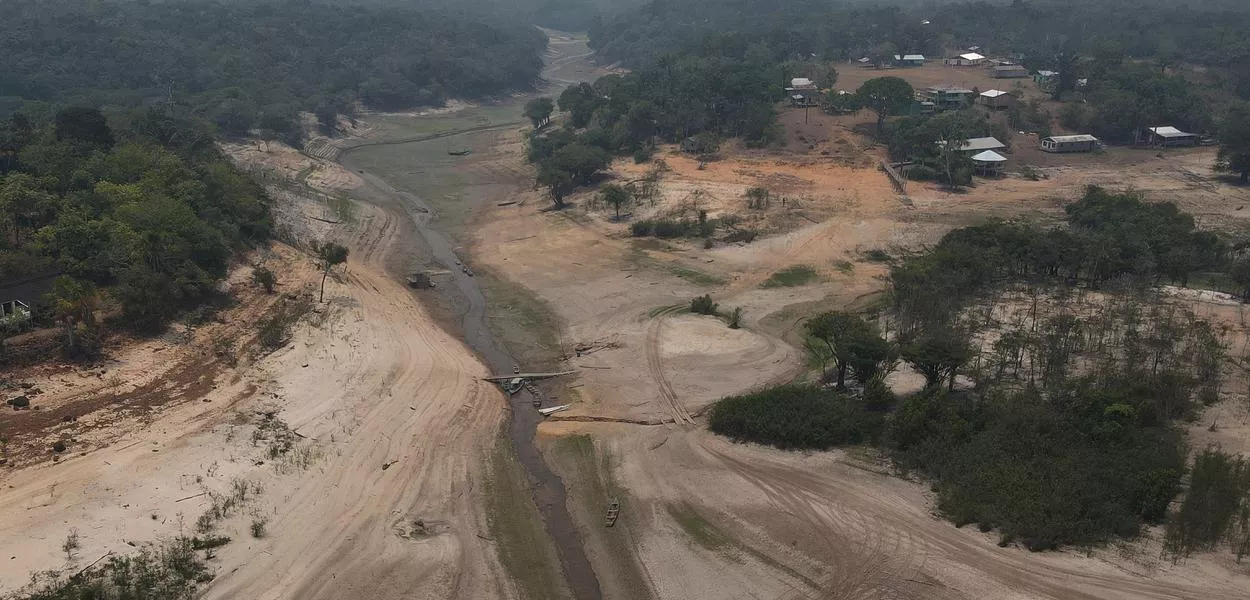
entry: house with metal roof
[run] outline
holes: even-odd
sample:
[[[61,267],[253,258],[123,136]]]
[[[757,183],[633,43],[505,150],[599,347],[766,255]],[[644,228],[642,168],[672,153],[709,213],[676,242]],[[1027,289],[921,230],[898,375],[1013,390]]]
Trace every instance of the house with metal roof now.
[[[1084,134],[1052,136],[1040,139],[1040,148],[1044,151],[1054,153],[1089,152],[1100,149],[1102,145],[1101,141],[1093,135]]]
[[[1166,147],[1193,146],[1197,144],[1198,138],[1197,134],[1185,132],[1171,126],[1158,126],[1143,129],[1138,136],[1138,141],[1153,146]]]
[[[1041,139],[1041,149],[1047,153],[1090,153],[1103,147],[1103,142],[1089,134],[1081,134],[1077,135],[1052,135],[1048,138]]]
[[[920,54],[907,54],[903,55],[894,55],[895,63],[901,66],[923,66],[926,60],[925,56]]]
[[[988,70],[991,77],[1003,79],[1008,78],[1025,78],[1029,76],[1029,72],[1024,66],[1013,64],[1008,65],[997,65]]]
[[[933,86],[918,92],[918,97],[923,101],[932,103],[937,110],[947,110],[963,108],[971,103],[975,95],[975,91],[963,88],[944,86]]]
[[[1014,105],[1016,101],[1016,97],[1005,91],[992,89],[980,93],[976,99],[977,104],[993,109],[1007,109]]]
[[[958,56],[944,59],[944,64],[951,66],[982,66],[988,58],[976,52],[968,52]]]
[[[980,153],[989,150],[1002,150],[1008,146],[993,137],[983,137],[979,138],[971,138],[964,141],[960,151],[967,152]],[[944,146],[946,141],[937,141],[938,146]]]

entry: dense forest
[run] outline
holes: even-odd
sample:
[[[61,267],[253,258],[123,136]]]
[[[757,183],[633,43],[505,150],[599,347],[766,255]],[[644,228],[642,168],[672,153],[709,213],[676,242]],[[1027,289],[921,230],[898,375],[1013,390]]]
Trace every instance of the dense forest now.
[[[1003,544],[1018,542],[1035,551],[1135,536],[1144,524],[1168,521],[1166,550],[1176,557],[1225,545],[1240,557],[1250,553],[1250,495],[1245,462],[1213,449],[1198,457],[1183,505],[1169,515],[1169,504],[1183,489],[1186,448],[1178,425],[1220,398],[1226,348],[1216,329],[1183,307],[1162,299],[1153,289],[1158,283],[1221,272],[1244,280],[1247,260],[1215,235],[1196,229],[1193,218],[1170,204],[1148,204],[1136,196],[1093,188],[1067,208],[1068,224],[1048,229],[1020,223],[994,223],[952,230],[932,249],[897,261],[891,271],[889,300],[877,317],[831,311],[806,321],[807,347],[831,389],[789,386],[724,400],[711,411],[710,428],[732,438],[789,447],[826,447],[869,440],[893,456],[896,467],[920,472],[933,481],[940,511],[958,525],[974,523],[985,531],[997,530]],[[925,378],[925,391],[896,399],[882,382],[900,359]],[[811,421],[796,416],[795,406],[840,424],[813,434]]]
[[[0,73],[0,118],[31,101],[64,105],[138,107],[173,104],[215,124],[220,135],[242,135],[255,128],[288,140],[299,137],[296,111],[314,111],[326,123],[337,113],[351,113],[356,102],[378,109],[403,109],[421,105],[437,105],[452,97],[481,97],[529,87],[540,74],[546,39],[541,32],[527,25],[486,23],[442,13],[393,7],[367,7],[289,0],[242,2],[191,0],[180,2],[136,2],[117,0],[14,0],[6,3],[0,26],[0,51],[6,58]]]
[[[67,327],[66,349],[72,353],[93,353],[98,347],[100,331],[97,314],[115,303],[126,326],[145,330],[159,325],[180,310],[212,294],[235,250],[268,238],[272,226],[264,193],[219,154],[206,123],[176,119],[154,109],[129,113],[110,124],[97,109],[65,108],[43,123],[18,112],[0,127],[0,282],[48,272],[62,272],[49,303],[35,312],[47,325],[57,319]]]

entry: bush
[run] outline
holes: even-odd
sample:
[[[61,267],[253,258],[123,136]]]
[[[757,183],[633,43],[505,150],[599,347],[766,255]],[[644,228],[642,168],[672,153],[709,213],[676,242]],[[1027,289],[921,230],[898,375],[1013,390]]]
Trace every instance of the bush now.
[[[646,146],[635,151],[632,156],[635,164],[642,164],[650,161],[654,154],[654,147]]]
[[[206,550],[220,547],[229,543],[232,539],[226,536],[207,535],[202,537],[198,536],[190,538],[190,545],[193,550]]]
[[[783,449],[826,449],[840,445],[864,443],[874,440],[880,433],[883,421],[880,414],[864,410],[856,400],[842,394],[808,385],[788,384],[749,394],[722,399],[713,406],[709,418],[709,428],[714,432],[740,442],[752,442],[770,445]]]
[[[630,227],[631,235],[634,237],[648,237],[652,235],[654,231],[654,222],[650,220],[640,220],[632,223]]]
[[[265,537],[266,531],[267,520],[263,519],[253,519],[250,525],[250,530],[252,537],[259,539]]]
[[[915,181],[934,181],[943,176],[935,168],[922,164],[915,164],[907,167],[903,170],[903,174],[907,179]]]
[[[254,269],[252,275],[252,282],[257,285],[261,286],[268,294],[272,294],[277,283],[277,278],[273,271],[263,266],[259,266]]]
[[[795,265],[774,273],[760,286],[764,288],[789,287],[795,287],[805,285],[816,279],[817,275],[816,271],[811,267],[807,265]]]
[[[743,311],[741,307],[736,307],[730,316],[728,323],[729,329],[740,329]]]
[[[691,301],[691,312],[704,315],[716,315],[719,304],[714,303],[709,294],[697,297]]]

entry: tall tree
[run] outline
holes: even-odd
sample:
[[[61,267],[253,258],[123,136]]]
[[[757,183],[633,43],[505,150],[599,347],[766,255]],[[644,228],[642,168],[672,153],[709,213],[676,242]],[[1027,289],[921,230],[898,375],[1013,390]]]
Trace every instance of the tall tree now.
[[[899,77],[888,76],[868,80],[859,89],[857,93],[862,104],[877,113],[877,129],[880,134],[886,117],[902,113],[914,99],[914,90],[910,84]]]
[[[539,130],[549,122],[551,115],[554,110],[554,104],[551,98],[541,97],[529,101],[525,106],[523,115],[530,120],[534,129]]]
[[[892,361],[892,349],[875,326],[858,315],[837,311],[830,311],[813,317],[805,325],[809,335],[825,344],[835,363],[837,388],[845,387],[846,376],[849,370],[862,384],[876,375]]]
[[[632,198],[630,192],[618,184],[607,184],[600,189],[600,195],[603,200],[614,208],[615,214],[615,218],[619,220],[621,208],[629,203]]]
[[[1217,171],[1236,173],[1243,184],[1250,181],[1250,103],[1240,103],[1232,106],[1219,126],[1220,147],[1215,167]]]
[[[329,273],[333,267],[346,262],[349,252],[347,248],[334,242],[328,242],[324,244],[315,246],[315,250],[323,273],[323,277],[321,282],[320,297],[319,301],[324,302],[324,297],[325,281]]]

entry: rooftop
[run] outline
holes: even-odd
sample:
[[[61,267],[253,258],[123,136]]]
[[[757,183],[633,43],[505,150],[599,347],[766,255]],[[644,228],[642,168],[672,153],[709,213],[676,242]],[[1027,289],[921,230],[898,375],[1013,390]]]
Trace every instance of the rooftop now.
[[[955,94],[970,94],[974,93],[972,90],[950,86],[933,86],[926,89],[932,93]]]
[[[1000,90],[992,89],[983,92],[979,95],[986,97],[994,98],[1009,94],[1008,92]]]
[[[810,87],[814,86],[814,82],[807,78],[793,78],[791,81],[791,87],[795,88]]]
[[[980,60],[984,60],[986,57],[980,54],[974,52],[970,52],[961,55],[958,57],[963,59],[973,61]]]
[[[1004,162],[1008,160],[1007,158],[991,150],[987,150],[978,154],[977,154],[972,157],[972,161],[983,162]]]
[[[1174,127],[1170,126],[1163,126],[1159,127],[1152,127],[1147,129],[1160,137],[1185,137],[1194,136],[1194,134],[1181,131]]]
[[[980,138],[972,138],[965,141],[961,149],[965,151],[974,151],[979,152],[987,150],[993,150],[1006,148],[1006,145],[993,137],[984,137]],[[940,145],[945,142],[939,142]]]
[[[919,54],[907,54],[902,56],[898,55],[894,55],[895,60],[910,61],[917,61],[915,60],[924,61],[926,56]]]
[[[1037,71],[1038,76],[1047,77],[1052,77],[1060,75],[1058,72],[1047,70],[1041,70]]]
[[[1078,134],[1074,135],[1051,136],[1045,139],[1058,143],[1081,142],[1098,142],[1099,140],[1095,136],[1087,134]]]

